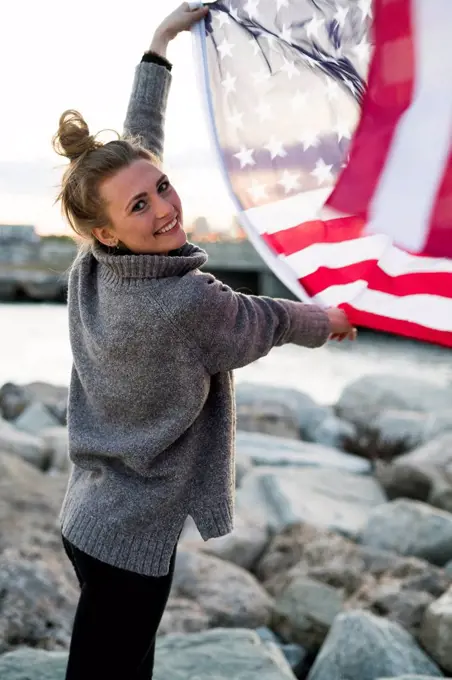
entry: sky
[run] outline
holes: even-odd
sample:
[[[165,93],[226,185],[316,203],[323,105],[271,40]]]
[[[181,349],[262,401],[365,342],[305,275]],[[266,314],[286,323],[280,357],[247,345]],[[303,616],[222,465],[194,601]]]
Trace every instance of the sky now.
[[[60,114],[67,108],[77,108],[86,119],[93,133],[106,128],[121,131],[136,65],[150,44],[155,29],[166,14],[181,3],[177,0],[130,0],[122,6],[105,0],[77,0],[67,3],[56,0],[9,2],[3,9],[0,30],[0,223],[35,224],[41,233],[66,233],[59,208],[53,205],[63,161],[51,149],[51,139],[57,127]],[[232,221],[233,209],[226,189],[217,170],[196,80],[190,33],[183,33],[171,44],[168,55],[174,66],[166,128],[165,166],[183,201],[187,221],[201,215],[207,216],[213,227],[224,228]]]

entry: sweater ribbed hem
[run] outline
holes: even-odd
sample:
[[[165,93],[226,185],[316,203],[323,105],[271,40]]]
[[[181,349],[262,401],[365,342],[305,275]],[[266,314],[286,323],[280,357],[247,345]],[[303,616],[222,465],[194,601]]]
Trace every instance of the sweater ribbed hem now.
[[[60,515],[61,529],[63,536],[80,550],[95,558],[112,566],[144,575],[157,577],[166,575],[169,571],[170,562],[184,524],[186,516],[174,516],[170,522],[171,529],[166,531],[157,530],[153,527],[145,534],[127,534],[114,527],[110,527],[105,517],[95,517],[83,511],[76,500],[71,499],[67,501]],[[164,521],[168,523],[167,516]]]
[[[146,103],[153,102],[160,102],[161,109],[166,110],[168,97],[172,79],[170,71],[164,66],[159,64],[142,61],[137,66],[135,72],[135,78],[133,92],[136,99],[140,99]],[[155,69],[159,70],[159,77],[154,77]]]
[[[206,541],[212,538],[217,538],[225,535],[231,532],[234,527],[234,503],[232,499],[227,498],[220,500],[214,507],[208,507],[192,505],[190,510],[190,514],[194,521],[202,538]]]

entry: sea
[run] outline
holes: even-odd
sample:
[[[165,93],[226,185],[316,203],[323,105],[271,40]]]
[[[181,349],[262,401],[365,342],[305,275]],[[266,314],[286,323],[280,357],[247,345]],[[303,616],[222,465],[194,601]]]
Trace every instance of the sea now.
[[[274,349],[265,357],[244,368],[236,370],[236,380],[297,388],[309,394],[320,403],[331,404],[335,402],[346,385],[364,375],[389,374],[397,381],[397,376],[409,376],[427,380],[439,385],[452,385],[452,362],[450,349],[422,343],[393,336],[362,331],[355,343],[330,343],[321,349],[311,350],[290,345]],[[38,381],[67,386],[70,378],[71,356],[68,333],[67,307],[61,304],[5,303],[0,305],[0,386],[8,381],[23,384]]]

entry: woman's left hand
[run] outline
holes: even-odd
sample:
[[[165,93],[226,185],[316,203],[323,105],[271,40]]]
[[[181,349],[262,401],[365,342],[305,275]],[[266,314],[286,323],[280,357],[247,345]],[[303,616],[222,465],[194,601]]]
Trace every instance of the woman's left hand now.
[[[165,57],[168,44],[172,40],[181,32],[190,30],[193,25],[207,16],[209,10],[208,7],[202,7],[198,9],[191,9],[188,3],[185,2],[166,17],[156,30],[150,49],[161,56]]]

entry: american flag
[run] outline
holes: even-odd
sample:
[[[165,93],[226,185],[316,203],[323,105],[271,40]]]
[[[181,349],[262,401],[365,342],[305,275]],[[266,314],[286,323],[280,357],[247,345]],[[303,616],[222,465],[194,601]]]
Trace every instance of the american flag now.
[[[209,14],[196,36],[196,55],[209,118],[222,169],[248,237],[277,276],[302,300],[310,300],[323,306],[342,306],[354,324],[452,347],[452,90],[450,83],[452,64],[452,0],[224,0],[211,3]]]

